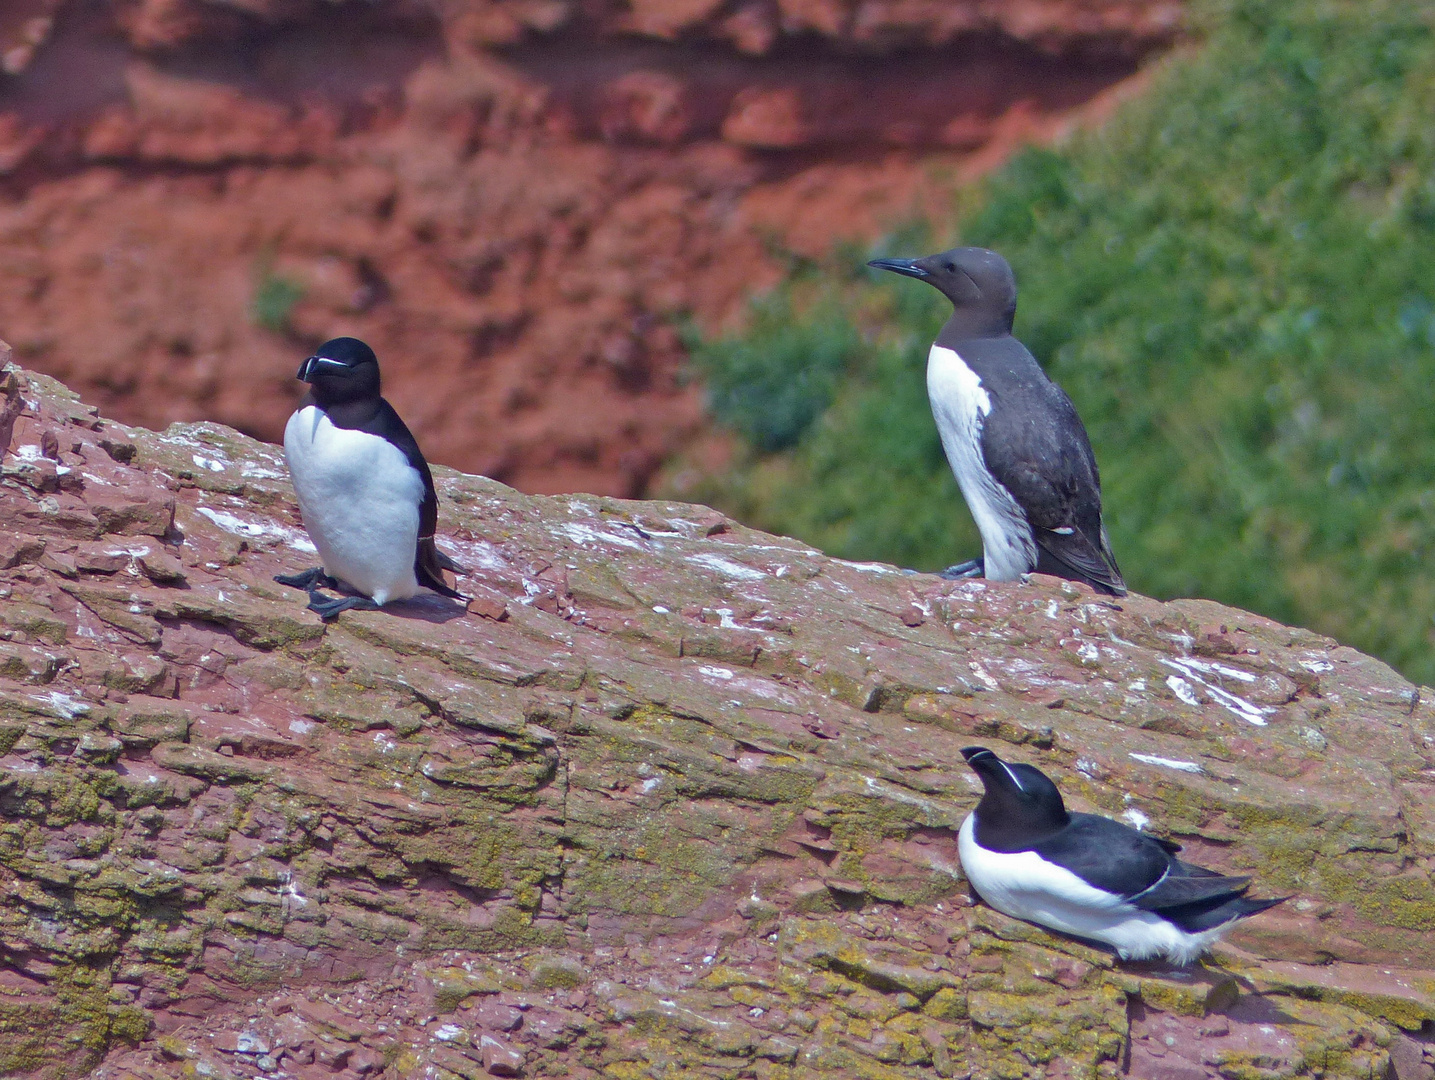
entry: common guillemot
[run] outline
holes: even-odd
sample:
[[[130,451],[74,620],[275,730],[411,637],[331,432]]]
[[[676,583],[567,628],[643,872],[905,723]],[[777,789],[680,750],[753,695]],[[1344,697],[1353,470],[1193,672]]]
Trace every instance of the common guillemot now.
[[[948,460],[982,537],[983,557],[942,571],[949,578],[981,576],[1006,582],[1036,571],[1085,582],[1099,591],[1119,596],[1127,593],[1103,525],[1099,473],[1086,431],[1068,395],[1048,378],[1029,351],[1011,334],[1017,293],[1014,275],[1003,257],[986,249],[967,246],[920,259],[876,259],[867,265],[927,281],[952,301],[954,312],[930,348],[927,371],[929,401]]]

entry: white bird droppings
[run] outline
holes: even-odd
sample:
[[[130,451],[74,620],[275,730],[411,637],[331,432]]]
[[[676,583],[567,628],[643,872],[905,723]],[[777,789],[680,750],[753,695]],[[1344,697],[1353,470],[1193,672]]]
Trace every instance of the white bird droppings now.
[[[1129,756],[1134,760],[1147,764],[1193,774],[1203,774],[1205,770],[1197,763],[1177,760],[1151,755],[1130,752]]]

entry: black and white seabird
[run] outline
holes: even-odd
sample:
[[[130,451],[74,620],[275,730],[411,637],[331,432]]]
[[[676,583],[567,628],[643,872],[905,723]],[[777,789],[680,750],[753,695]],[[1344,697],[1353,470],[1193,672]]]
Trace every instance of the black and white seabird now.
[[[1011,335],[1017,295],[1014,275],[1005,259],[990,250],[968,246],[920,259],[875,259],[867,265],[927,281],[950,299],[955,309],[930,349],[927,370],[929,399],[947,458],[982,537],[983,557],[946,569],[943,577],[984,577],[1005,582],[1035,571],[1085,582],[1099,591],[1118,596],[1127,593],[1102,523],[1099,473],[1086,431],[1068,395],[1048,378],[1029,351]]]
[[[961,752],[983,782],[985,794],[959,830],[959,855],[966,878],[984,901],[1007,915],[1114,947],[1122,960],[1165,956],[1178,965],[1189,963],[1211,946],[1234,922],[1277,905],[1287,898],[1256,900],[1244,897],[1250,877],[1227,877],[1175,858],[1179,847],[1102,816],[1067,812],[1055,783],[1032,765],[1005,762],[985,747],[967,747]]]
[[[368,345],[350,336],[328,341],[301,364],[296,376],[312,387],[286,425],[284,444],[286,458],[304,522],[323,565],[298,574],[277,576],[275,581],[309,591],[309,607],[327,621],[347,609],[373,609],[427,589],[455,599],[465,599],[443,581],[442,571],[464,572],[435,546],[437,496],[431,472],[412,433],[381,394],[378,358]],[[332,600],[316,590],[320,587],[347,588],[356,594]]]

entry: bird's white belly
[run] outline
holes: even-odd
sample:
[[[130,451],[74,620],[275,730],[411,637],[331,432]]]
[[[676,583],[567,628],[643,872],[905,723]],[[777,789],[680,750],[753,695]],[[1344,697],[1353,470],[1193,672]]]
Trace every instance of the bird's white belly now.
[[[991,400],[979,377],[954,350],[935,344],[930,349],[927,373],[929,400],[948,461],[982,537],[985,577],[995,580],[1014,580],[1036,568],[1037,559],[1036,544],[1027,518],[1010,493],[988,472],[981,451],[982,423],[991,410]]]
[[[1178,965],[1191,962],[1218,938],[1225,927],[1191,934],[1153,912],[1143,911],[1114,894],[1094,888],[1073,873],[1045,861],[1034,852],[1001,853],[984,850],[974,840],[974,815],[968,815],[959,832],[959,854],[964,875],[985,902],[1007,915],[1073,935],[1113,945],[1123,959],[1140,959],[1163,954]]]
[[[420,590],[414,571],[420,507],[426,493],[422,478],[399,449],[379,436],[335,426],[319,408],[308,406],[292,415],[285,429],[285,453],[304,523],[319,553],[326,572],[379,603],[413,596]]]

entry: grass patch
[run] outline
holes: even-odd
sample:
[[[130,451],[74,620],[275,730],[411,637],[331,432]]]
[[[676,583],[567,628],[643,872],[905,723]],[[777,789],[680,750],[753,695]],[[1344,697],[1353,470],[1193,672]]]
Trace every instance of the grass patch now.
[[[250,317],[255,324],[273,333],[284,334],[290,331],[293,310],[305,295],[305,288],[301,283],[273,271],[272,266],[262,265],[256,275],[256,282],[250,306]]]

